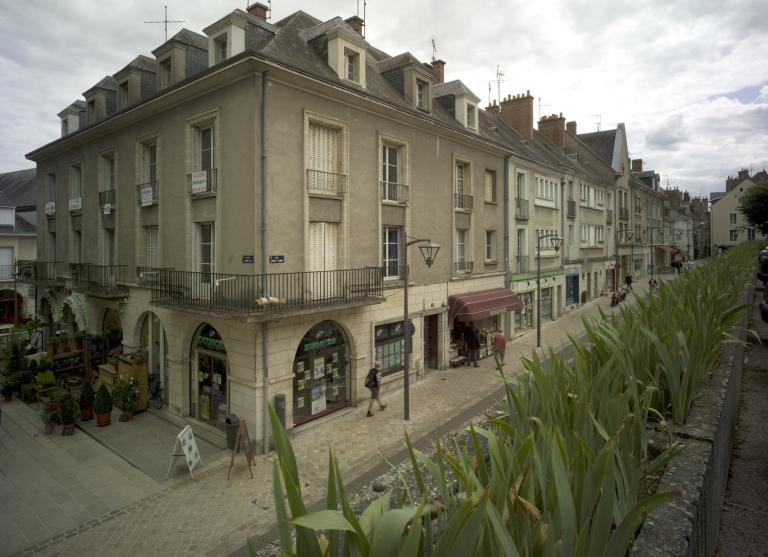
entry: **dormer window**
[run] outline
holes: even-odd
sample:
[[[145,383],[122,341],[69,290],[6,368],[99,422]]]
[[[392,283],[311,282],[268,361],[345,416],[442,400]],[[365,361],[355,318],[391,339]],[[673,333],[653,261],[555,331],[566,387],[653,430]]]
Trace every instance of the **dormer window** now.
[[[429,87],[427,83],[421,80],[417,80],[417,108],[425,111],[429,109],[428,102],[428,93]]]
[[[358,53],[347,49],[345,51],[345,74],[348,81],[359,82],[359,63],[360,57]]]
[[[477,128],[477,122],[476,118],[477,114],[477,108],[473,105],[467,103],[466,110],[466,125],[468,128],[476,130]]]
[[[122,109],[128,106],[129,102],[129,90],[128,81],[119,84],[118,91],[118,108]]]
[[[95,100],[91,100],[87,102],[87,123],[90,124],[94,123],[96,120],[96,105]]]
[[[68,120],[64,118],[61,122],[61,135],[64,136],[68,134],[69,133]]]
[[[166,88],[172,84],[172,66],[170,58],[161,62],[159,66],[160,74],[160,88],[162,89]]]
[[[222,36],[214,41],[215,53],[215,62],[219,63],[227,59],[227,35],[223,34]]]

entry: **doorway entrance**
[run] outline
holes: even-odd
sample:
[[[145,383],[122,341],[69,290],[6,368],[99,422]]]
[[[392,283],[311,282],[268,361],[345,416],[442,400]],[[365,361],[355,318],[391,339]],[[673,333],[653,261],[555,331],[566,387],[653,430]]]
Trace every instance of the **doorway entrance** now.
[[[217,329],[206,323],[198,331],[194,338],[192,365],[193,377],[191,383],[193,387],[191,406],[192,414],[198,419],[223,428],[229,411],[228,386],[228,359],[226,349]]]
[[[425,368],[438,369],[439,365],[438,344],[439,314],[429,315],[424,317],[424,350]]]

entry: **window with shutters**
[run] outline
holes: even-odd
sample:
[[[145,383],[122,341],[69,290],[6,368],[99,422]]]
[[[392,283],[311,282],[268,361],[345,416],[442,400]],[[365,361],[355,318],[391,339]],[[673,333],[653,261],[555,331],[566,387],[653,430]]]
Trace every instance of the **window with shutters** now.
[[[146,247],[145,263],[148,268],[159,268],[158,247],[158,226],[144,226]]]
[[[472,271],[472,263],[468,255],[468,248],[466,243],[467,241],[468,234],[467,230],[461,229],[456,229],[455,234],[455,271],[460,273]]]
[[[486,263],[496,263],[496,231],[492,230],[487,230],[485,233],[485,259]]]
[[[15,207],[0,207],[0,225],[5,226],[15,226]]]
[[[496,172],[492,170],[487,170],[486,168],[484,177],[485,202],[492,203],[497,203],[496,182]]]
[[[338,224],[329,222],[309,222],[309,264],[308,271],[318,271],[335,270],[337,265]]]
[[[402,155],[405,147],[389,143],[383,143],[381,157],[382,178],[381,187],[381,200],[399,203],[405,203],[408,199],[408,188],[403,182],[404,170],[402,166],[404,157]]]
[[[454,207],[458,210],[471,211],[473,206],[471,176],[471,167],[469,163],[461,161],[455,161],[454,178]]]
[[[399,269],[400,237],[401,233],[401,227],[393,226],[384,226],[382,237],[382,263],[384,270],[384,278],[397,278],[400,276]]]
[[[195,223],[195,249],[193,253],[194,257],[193,264],[195,269],[202,274],[200,283],[208,285],[212,280],[211,274],[215,271],[215,225],[211,222],[205,222],[203,223]]]
[[[340,171],[340,143],[341,129],[310,122],[309,127],[309,156],[307,174],[307,180],[309,192],[315,194],[337,195],[344,192],[345,177]]]

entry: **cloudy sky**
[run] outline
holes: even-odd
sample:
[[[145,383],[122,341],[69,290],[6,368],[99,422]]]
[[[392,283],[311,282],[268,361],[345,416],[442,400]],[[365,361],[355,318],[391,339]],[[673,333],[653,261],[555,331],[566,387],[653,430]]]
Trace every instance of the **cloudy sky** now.
[[[557,113],[577,122],[579,133],[612,128],[620,121],[626,124],[632,158],[641,158],[671,184],[699,195],[724,189],[725,178],[743,167],[757,171],[768,166],[768,36],[765,0],[562,0],[461,2],[456,0],[401,1],[368,0],[366,12],[368,42],[393,55],[408,50],[425,62],[431,60],[433,38],[438,57],[446,61],[446,80],[461,79],[487,104],[491,82],[493,99],[497,98],[496,69],[503,71],[502,96],[530,91],[537,101],[535,115]],[[33,166],[23,155],[59,136],[58,112],[107,74],[114,74],[139,53],[148,54],[164,41],[163,25],[143,22],[164,19],[163,3],[146,0],[4,0],[0,20],[0,32],[4,38],[0,51],[0,118],[5,126],[0,138],[0,173]],[[186,20],[181,24],[169,24],[169,36],[183,26],[197,32],[235,8],[245,9],[246,3],[218,0],[166,0],[169,20]],[[300,9],[324,21],[338,15],[345,18],[363,10],[363,0],[331,0],[325,1],[273,0],[272,22]]]

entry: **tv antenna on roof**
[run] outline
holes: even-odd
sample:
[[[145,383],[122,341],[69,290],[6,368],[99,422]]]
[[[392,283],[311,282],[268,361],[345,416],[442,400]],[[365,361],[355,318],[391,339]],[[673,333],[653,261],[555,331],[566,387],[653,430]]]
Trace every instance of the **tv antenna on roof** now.
[[[538,97],[538,120],[541,120],[541,110],[542,106],[547,107],[552,106],[549,104],[542,104],[542,98],[540,97]]]
[[[433,61],[437,59],[437,51],[435,38],[434,37],[431,39],[432,47],[432,59]]]
[[[365,23],[367,23],[366,18],[366,13],[367,1],[363,0],[363,15],[362,19],[363,19],[362,37],[365,38],[365,30],[366,26]],[[360,1],[358,0],[357,1],[356,15],[359,17],[360,15]]]
[[[500,65],[497,65],[496,73],[497,93],[497,97],[499,102],[501,102],[500,86],[503,81],[504,74],[500,67]]]
[[[597,132],[600,132],[601,128],[601,115],[599,114],[592,114],[591,116],[595,117],[597,118],[596,129]]]
[[[156,24],[163,23],[165,31],[165,41],[168,42],[168,23],[184,23],[186,20],[169,20],[167,13],[167,4],[164,8],[164,20],[160,21],[145,21],[144,23]]]

